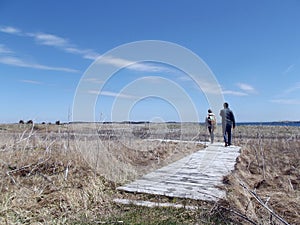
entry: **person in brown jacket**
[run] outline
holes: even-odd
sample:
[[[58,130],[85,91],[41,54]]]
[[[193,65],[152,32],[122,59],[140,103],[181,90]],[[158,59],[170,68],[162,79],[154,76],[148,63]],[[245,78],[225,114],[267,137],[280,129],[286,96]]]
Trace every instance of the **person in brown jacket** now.
[[[205,121],[206,126],[208,129],[210,136],[211,143],[215,142],[214,141],[214,131],[216,127],[216,119],[215,115],[210,108],[208,111],[208,114]]]

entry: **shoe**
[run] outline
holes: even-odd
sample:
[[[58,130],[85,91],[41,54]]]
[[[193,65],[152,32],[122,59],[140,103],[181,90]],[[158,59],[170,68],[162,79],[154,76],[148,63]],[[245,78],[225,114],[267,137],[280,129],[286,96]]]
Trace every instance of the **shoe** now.
[[[229,146],[228,145],[228,143],[225,143],[225,147]]]

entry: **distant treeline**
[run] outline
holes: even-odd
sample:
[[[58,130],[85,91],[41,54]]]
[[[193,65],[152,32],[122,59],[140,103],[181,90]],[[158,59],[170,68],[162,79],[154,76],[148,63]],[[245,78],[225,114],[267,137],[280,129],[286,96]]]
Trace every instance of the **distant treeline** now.
[[[276,122],[240,122],[236,124],[239,126],[300,126],[300,121],[280,121]]]
[[[22,124],[34,124],[33,120],[23,121],[25,120],[21,120],[17,123]],[[61,125],[61,122],[60,121],[56,121],[55,124],[57,125]],[[41,124],[46,124],[46,122],[42,122]],[[53,123],[49,122],[47,123],[50,125]]]
[[[237,126],[300,126],[300,121],[278,121],[276,122],[236,122]],[[123,121],[121,122],[97,122],[95,123],[110,124],[149,124],[153,122],[145,121]],[[170,124],[181,124],[182,122],[170,121],[169,122],[165,122],[165,123]],[[188,123],[195,124],[198,122],[183,122],[184,123]],[[73,123],[88,123],[86,122],[70,122]],[[202,122],[200,123],[197,124],[203,125],[204,123]]]
[[[300,126],[300,121],[279,121],[275,122],[237,122],[236,125],[239,126]],[[149,124],[153,122],[147,121],[132,121],[112,122],[108,122],[110,121],[104,122],[83,122],[77,121],[79,122],[70,122],[70,124],[90,123],[110,124]],[[31,120],[25,121],[21,120],[18,122],[21,124],[31,124],[34,122]],[[160,123],[175,124],[182,124],[182,122],[171,121],[167,121],[169,122],[162,122]],[[66,123],[61,123],[60,121],[56,121],[55,124],[58,125],[64,124]],[[198,122],[183,122],[183,123],[187,124],[192,123],[190,124],[195,124]],[[202,121],[201,123],[197,123],[200,125],[204,125],[204,123]],[[40,123],[43,124],[47,124],[44,122]],[[52,123],[47,123],[50,124]]]

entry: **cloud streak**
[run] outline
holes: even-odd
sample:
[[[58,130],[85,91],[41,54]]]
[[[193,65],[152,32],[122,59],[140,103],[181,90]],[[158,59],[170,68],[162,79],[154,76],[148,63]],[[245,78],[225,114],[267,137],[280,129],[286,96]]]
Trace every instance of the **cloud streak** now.
[[[97,59],[102,55],[91,49],[84,49],[80,48],[73,44],[67,39],[56,35],[42,32],[32,33],[22,32],[20,29],[12,27],[1,27],[0,30],[2,32],[10,34],[15,35],[32,38],[37,44],[54,47],[68,53],[81,56],[82,58],[90,60],[95,60]],[[109,64],[118,67],[126,67],[131,70],[135,71],[146,72],[170,72],[171,68],[165,66],[159,65],[155,65],[154,63],[150,63],[138,62],[138,63],[124,59],[116,57],[105,57],[101,59],[101,63]]]
[[[136,96],[128,95],[120,93],[113,92],[107,91],[103,91],[91,90],[87,92],[90,94],[103,96],[114,97],[119,98],[132,99],[136,99]]]
[[[38,81],[32,80],[18,80],[23,83],[27,83],[31,84],[40,85],[44,83]]]
[[[112,65],[116,67],[125,67],[128,69],[136,71],[145,72],[174,72],[174,69],[164,65],[152,63],[150,62],[139,62],[131,61],[126,59],[110,56],[102,56],[104,57],[98,59],[100,60],[96,62],[99,63]]]
[[[12,51],[4,46],[5,45],[0,44],[0,54],[11,54],[14,52]]]
[[[48,46],[55,47],[67,53],[78,55],[85,59],[94,60],[96,59],[101,55],[90,49],[81,49],[70,43],[68,39],[61,37],[60,36],[46,33],[38,32],[40,33],[28,33],[27,36],[32,37],[38,44]]]
[[[68,39],[61,37],[57,35],[41,32],[32,33],[26,32],[24,32],[17,28],[8,26],[3,26],[1,27],[0,28],[0,32],[6,33],[8,34],[31,38],[38,44],[48,46],[55,47],[65,52],[79,55],[86,59],[93,60],[94,60],[101,55],[92,50],[88,49],[81,49],[70,43]]]
[[[34,33],[24,32],[17,28],[8,26],[4,27],[0,27],[0,31],[8,34],[31,38],[38,44],[48,46],[54,47],[64,52],[71,54],[78,55],[85,59],[94,60],[98,59],[102,55],[91,49],[84,49],[80,48],[73,44],[67,39],[57,35],[42,32],[38,32]],[[130,70],[142,72],[175,72],[172,68],[165,66],[147,62],[138,62],[138,63],[125,59],[109,56],[111,57],[103,57],[100,62],[118,67],[125,67]]]
[[[247,93],[257,93],[257,92],[254,87],[248,84],[242,83],[237,83],[236,86],[237,84],[238,88]]]
[[[1,32],[9,34],[21,34],[21,31],[18,29],[13,27],[7,26],[1,26],[0,29]]]
[[[55,35],[43,33],[30,33],[32,34],[28,34],[28,36],[33,37],[37,42],[38,43],[42,45],[52,46],[56,47],[60,47],[64,48],[64,47],[69,45],[68,41],[65,39],[61,37]]]
[[[300,90],[300,82],[297,83],[291,87],[286,90],[285,89],[285,94],[290,94],[299,90]]]
[[[257,94],[257,90],[252,86],[248,84],[244,83],[237,83],[236,86],[237,86],[239,90],[223,90],[223,94],[225,95],[240,96],[240,97],[247,96],[254,94]]]
[[[224,90],[222,93],[225,95],[241,96],[248,96],[248,94],[244,92],[236,91],[228,90]]]
[[[271,102],[279,104],[292,105],[300,105],[300,100],[298,99],[275,99],[271,100]]]
[[[12,66],[27,68],[30,68],[43,70],[56,71],[66,72],[73,73],[77,73],[81,72],[77,70],[64,67],[53,67],[40,64],[36,63],[27,62],[17,57],[9,56],[3,56],[5,57],[0,57],[0,63]]]
[[[2,44],[0,44],[0,63],[2,64],[19,67],[36,69],[43,70],[54,71],[58,71],[72,73],[79,73],[80,71],[78,70],[65,67],[58,67],[45,65],[33,62],[29,62],[17,56],[15,52],[9,49],[5,46]],[[66,40],[61,38],[54,35],[43,34],[41,33],[36,34],[22,33],[19,29],[12,27],[0,27],[0,32],[11,34],[15,35],[22,36],[34,37],[40,44],[45,45],[60,47],[67,45],[67,41]]]
[[[92,50],[88,49],[81,49],[73,47],[65,47],[64,50],[65,52],[78,55],[81,55],[83,58],[91,60],[96,60],[100,55],[100,54]]]
[[[283,75],[287,75],[288,73],[292,72],[295,66],[295,64],[292,64],[288,66],[286,70],[283,71]]]

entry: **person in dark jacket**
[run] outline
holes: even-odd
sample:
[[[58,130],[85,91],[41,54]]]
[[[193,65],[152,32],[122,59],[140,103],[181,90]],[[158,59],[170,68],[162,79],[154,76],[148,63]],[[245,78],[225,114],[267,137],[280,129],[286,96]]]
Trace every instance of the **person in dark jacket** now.
[[[233,112],[229,109],[229,105],[226,101],[223,105],[224,109],[223,108],[220,112],[220,115],[222,119],[222,129],[224,138],[225,146],[226,147],[231,145],[231,132],[235,127],[235,118]]]

